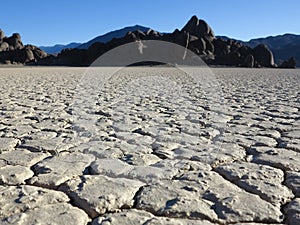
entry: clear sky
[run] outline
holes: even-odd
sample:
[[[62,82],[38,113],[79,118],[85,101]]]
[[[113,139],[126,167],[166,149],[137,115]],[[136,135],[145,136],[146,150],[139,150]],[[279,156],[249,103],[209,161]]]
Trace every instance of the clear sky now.
[[[177,28],[181,29],[193,14],[199,16],[198,17],[207,21],[217,35],[226,35],[236,39],[247,40],[252,38],[289,33],[300,34],[300,0],[150,0],[56,0],[7,0],[1,2],[0,27],[8,36],[15,32],[20,33],[25,44],[29,43],[36,45],[51,45],[60,43],[65,44],[72,42],[85,42],[97,36],[116,29],[135,24],[143,25],[162,32],[170,32]]]

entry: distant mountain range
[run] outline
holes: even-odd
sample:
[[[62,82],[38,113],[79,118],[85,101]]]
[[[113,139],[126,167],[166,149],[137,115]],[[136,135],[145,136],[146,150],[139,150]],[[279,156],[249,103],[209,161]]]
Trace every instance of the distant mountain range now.
[[[138,25],[134,25],[136,26],[129,26],[124,28],[109,32],[103,35],[98,36],[95,38],[85,43],[75,43],[75,42],[65,45],[58,44],[53,46],[40,46],[39,48],[50,54],[56,54],[60,52],[64,49],[71,48],[88,49],[91,45],[97,42],[106,43],[110,41],[114,38],[120,38],[125,36],[128,32],[132,32],[138,30],[145,32],[149,30],[150,28]]]
[[[64,49],[71,48],[76,48],[82,44],[80,43],[73,42],[71,43],[66,45],[58,44],[57,44],[53,46],[40,46],[39,48],[46,52],[50,54],[56,54],[60,52]]]

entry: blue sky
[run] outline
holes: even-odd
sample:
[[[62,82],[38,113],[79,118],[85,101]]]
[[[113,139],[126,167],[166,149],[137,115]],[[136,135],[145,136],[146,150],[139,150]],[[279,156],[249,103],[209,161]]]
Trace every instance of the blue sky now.
[[[72,42],[85,42],[101,34],[127,26],[137,24],[147,26],[162,32],[170,32],[177,28],[181,29],[193,14],[199,16],[198,17],[207,21],[217,35],[226,35],[236,39],[247,40],[252,38],[289,33],[293,33],[300,34],[300,0],[294,0],[198,0],[153,0],[149,1],[143,0],[61,0],[14,0],[10,1],[1,2],[0,27],[8,36],[17,31],[21,34],[24,43],[30,43],[36,45],[51,45],[59,43],[64,44]]]

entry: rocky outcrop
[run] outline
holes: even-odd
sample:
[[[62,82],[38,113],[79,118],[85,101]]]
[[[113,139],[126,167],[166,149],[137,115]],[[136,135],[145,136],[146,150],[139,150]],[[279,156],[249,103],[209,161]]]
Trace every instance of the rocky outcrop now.
[[[250,68],[255,67],[275,67],[274,58],[272,53],[267,46],[263,45],[258,46],[253,49],[245,45],[238,41],[229,39],[225,40],[221,38],[216,38],[213,43],[215,48],[215,53],[216,59],[214,64],[221,65],[233,66],[250,67]]]
[[[35,62],[44,58],[48,56],[49,55],[37,47],[32,45],[23,45],[20,34],[16,33],[15,33],[10,37],[6,37],[3,31],[0,28],[0,64],[25,64],[31,62]]]
[[[23,47],[23,43],[22,43],[20,34],[19,33],[15,33],[10,37],[4,38],[3,41],[4,42],[8,43],[10,47],[10,50],[17,50],[22,48]]]
[[[186,31],[187,32],[191,35],[193,35],[199,38],[204,38],[210,41],[212,41],[216,38],[215,37],[214,33],[209,25],[203,20],[200,20],[196,17],[198,16],[193,16],[188,22],[182,29],[182,31]]]
[[[88,66],[94,62],[97,58],[106,52],[116,47],[132,42],[147,40],[157,40],[169,42],[177,44],[187,48],[202,58],[208,65],[220,65],[240,67],[276,67],[273,55],[269,48],[265,45],[259,45],[252,49],[252,48],[238,41],[229,39],[225,40],[221,38],[216,38],[212,29],[205,21],[193,16],[181,30],[176,29],[173,33],[168,33],[162,34],[150,29],[146,32],[138,30],[133,32],[128,32],[123,38],[115,38],[106,43],[96,42],[87,49],[64,49],[57,57],[51,56],[38,62],[41,65],[57,65],[80,66]],[[280,65],[283,68],[291,68],[294,64],[292,59]]]
[[[215,36],[213,31],[209,25],[203,20],[200,20],[195,16],[194,15],[182,29],[180,32],[185,34],[189,36],[187,41],[189,49],[196,53],[196,54],[204,56],[207,55],[213,55],[214,53],[215,48],[213,44],[213,40],[215,39]]]

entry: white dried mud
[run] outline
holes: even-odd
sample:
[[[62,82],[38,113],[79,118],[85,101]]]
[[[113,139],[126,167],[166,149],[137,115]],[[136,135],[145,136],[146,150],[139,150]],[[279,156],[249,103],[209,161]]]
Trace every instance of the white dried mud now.
[[[116,68],[25,68],[0,68],[0,225],[17,224],[23,225],[43,224],[114,225],[118,224],[149,225],[237,224],[241,225],[286,224],[291,225],[300,224],[300,70],[217,68],[210,70],[196,67],[191,70],[200,77],[194,77],[178,68],[164,67],[134,67],[124,68],[116,72]]]

